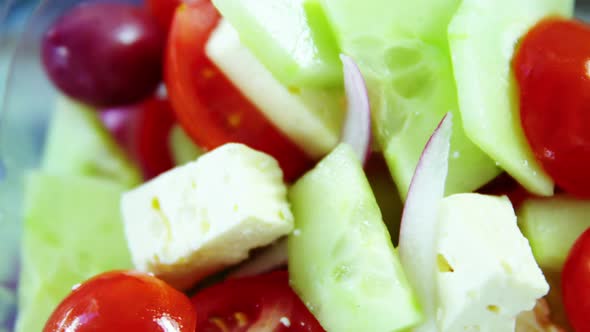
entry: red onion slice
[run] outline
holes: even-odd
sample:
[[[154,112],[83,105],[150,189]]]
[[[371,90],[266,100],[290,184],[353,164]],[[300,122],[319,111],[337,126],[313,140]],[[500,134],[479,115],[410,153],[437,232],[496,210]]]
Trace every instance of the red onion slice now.
[[[371,151],[370,147],[371,143],[371,115],[369,98],[364,78],[358,66],[352,58],[341,53],[340,57],[343,63],[345,88],[347,99],[347,111],[343,129],[341,141],[350,145],[364,164],[368,158]]]
[[[259,275],[287,265],[288,256],[287,243],[287,238],[283,238],[247,261],[243,263],[234,270],[228,274],[227,278],[235,278]]]
[[[438,228],[438,214],[440,203],[444,196],[448,167],[450,144],[452,129],[452,114],[448,113],[443,119],[426,145],[417,166],[411,183],[403,212],[398,249],[401,261],[410,283],[417,294],[426,316],[425,322],[413,331],[419,332],[436,331],[435,321],[436,313],[436,286],[435,274],[436,264],[435,241]]]

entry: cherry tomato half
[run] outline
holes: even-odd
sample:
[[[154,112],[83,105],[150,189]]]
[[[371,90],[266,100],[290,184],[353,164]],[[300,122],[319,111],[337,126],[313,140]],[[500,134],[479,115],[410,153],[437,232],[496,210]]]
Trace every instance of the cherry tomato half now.
[[[562,281],[563,301],[567,316],[571,324],[576,332],[590,332],[590,236],[590,229],[589,229],[581,235],[575,243],[570,252],[562,271]]]
[[[590,178],[588,172],[590,162],[590,27],[580,22],[560,19],[549,19],[540,23],[529,32],[523,40],[513,62],[513,66],[520,90],[520,115],[523,129],[535,155],[543,167],[559,186],[567,192],[582,197],[590,198]]]
[[[163,30],[164,31],[168,31],[173,19],[177,7],[181,4],[181,0],[147,0],[147,6],[148,10],[158,23]]]
[[[312,332],[325,331],[289,286],[287,271],[278,271],[259,276],[236,279],[230,279],[222,283],[208,288],[196,294],[192,299],[199,318],[196,332],[237,332],[254,331],[277,332],[287,331],[306,332]]]
[[[273,156],[280,164],[287,180],[292,180],[311,167],[312,163],[300,148],[291,142],[251,103],[247,100],[206,56],[204,49],[209,36],[219,20],[219,15],[209,0],[197,0],[187,4],[182,4],[176,12],[169,36],[165,66],[165,76],[170,100],[180,123],[189,135],[198,145],[208,149],[212,149],[229,142],[242,143]]]
[[[168,101],[164,99],[153,97],[139,104],[105,110],[101,112],[101,117],[106,126],[131,158],[139,164],[145,179],[148,180],[174,167],[172,155],[170,148],[169,139],[172,127],[176,123],[174,114]]]
[[[73,291],[61,303],[53,313],[44,328],[43,332],[110,332],[115,331],[138,332],[161,332],[166,331],[195,332],[196,316],[190,301],[185,295],[155,277],[141,273],[116,271],[99,275],[89,280]]]

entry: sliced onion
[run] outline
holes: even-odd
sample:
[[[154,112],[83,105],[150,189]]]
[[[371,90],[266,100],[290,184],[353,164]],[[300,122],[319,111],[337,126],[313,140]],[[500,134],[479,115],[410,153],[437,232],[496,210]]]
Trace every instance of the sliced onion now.
[[[409,190],[403,213],[399,241],[399,252],[401,261],[410,283],[411,283],[425,312],[426,319],[424,323],[415,329],[416,332],[436,331],[435,323],[436,311],[436,286],[435,274],[436,264],[435,241],[438,228],[438,214],[440,203],[444,196],[448,167],[450,144],[452,129],[452,114],[448,113],[443,119],[426,145],[416,168]]]
[[[368,158],[371,151],[370,147],[371,143],[371,115],[369,98],[364,78],[358,66],[352,58],[341,53],[340,57],[342,61],[344,70],[344,80],[347,99],[347,111],[341,141],[350,145],[364,164]]]
[[[277,242],[243,263],[234,270],[228,274],[227,278],[237,278],[258,275],[269,272],[287,265],[288,256],[287,245],[287,238],[283,238]]]

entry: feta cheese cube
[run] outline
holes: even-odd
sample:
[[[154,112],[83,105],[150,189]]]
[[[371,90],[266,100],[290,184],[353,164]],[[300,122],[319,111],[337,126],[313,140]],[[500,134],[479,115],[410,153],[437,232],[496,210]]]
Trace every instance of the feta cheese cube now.
[[[292,231],[293,217],[286,198],[287,190],[282,178],[282,172],[278,164],[272,157],[239,144],[227,144],[202,156],[198,160],[171,170],[135,189],[124,194],[122,200],[122,211],[128,243],[134,264],[138,270],[152,273],[180,289],[185,289],[208,275],[246,259],[251,249],[269,244]]]
[[[549,287],[540,269],[535,261],[529,244],[517,227],[516,217],[510,202],[507,198],[472,194],[460,194],[443,199],[439,217],[440,222],[437,247],[437,263],[438,303],[437,320],[438,330],[442,332],[472,331],[485,332],[514,332],[516,316],[523,311],[530,310],[535,306],[536,300],[547,294]]]

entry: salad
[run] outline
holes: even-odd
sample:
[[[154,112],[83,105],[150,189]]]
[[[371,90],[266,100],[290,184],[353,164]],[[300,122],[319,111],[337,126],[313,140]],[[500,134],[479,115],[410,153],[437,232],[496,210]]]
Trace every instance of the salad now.
[[[590,331],[590,230],[590,176],[590,133],[587,101],[590,94],[590,26],[572,19],[574,0],[365,0],[149,0],[141,6],[106,2],[81,3],[63,14],[43,34],[40,57],[49,80],[60,91],[49,128],[41,167],[27,175],[16,331],[192,331],[376,331],[456,332],[461,331]]]

